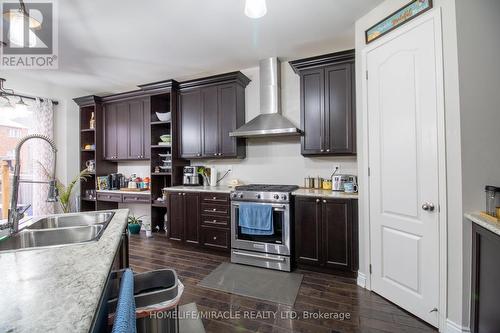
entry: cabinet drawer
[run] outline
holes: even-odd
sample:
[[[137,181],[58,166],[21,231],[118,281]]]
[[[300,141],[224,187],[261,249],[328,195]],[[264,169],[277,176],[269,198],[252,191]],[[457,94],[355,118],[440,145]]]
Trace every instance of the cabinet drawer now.
[[[230,244],[230,240],[229,236],[230,234],[229,230],[210,227],[203,227],[202,225],[201,229],[202,243],[203,246],[216,249],[223,250],[229,250]]]
[[[117,193],[106,193],[98,192],[97,195],[97,200],[100,201],[118,202],[122,202],[122,195]]]
[[[216,205],[212,204],[202,203],[202,209],[201,213],[204,215],[208,214],[210,215],[223,216],[229,216],[229,206],[220,205]]]
[[[230,226],[230,220],[228,217],[224,217],[212,216],[203,215],[202,217],[201,215],[201,221],[202,225],[223,228],[229,228]]]
[[[143,195],[127,194],[123,194],[123,202],[126,203],[146,203],[146,204],[150,202],[150,196],[148,195]]]
[[[219,204],[229,204],[229,195],[224,193],[202,193],[202,202],[208,203]]]

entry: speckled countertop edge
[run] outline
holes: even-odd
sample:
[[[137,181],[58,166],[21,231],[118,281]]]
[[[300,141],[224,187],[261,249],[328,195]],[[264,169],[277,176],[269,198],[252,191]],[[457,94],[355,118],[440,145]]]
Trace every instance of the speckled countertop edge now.
[[[176,192],[180,191],[191,192],[205,192],[222,193],[226,193],[228,194],[234,189],[226,186],[172,186],[174,187],[169,187],[164,189],[168,192]]]
[[[349,199],[358,199],[358,193],[352,193],[338,192],[329,190],[315,189],[307,189],[301,188],[291,193],[295,196],[316,197],[328,198]]]
[[[98,241],[75,245],[42,249],[3,253],[0,254],[0,270],[2,274],[2,282],[0,286],[0,332],[88,332],[92,324],[97,307],[125,227],[127,222],[128,209],[114,210],[115,215]]]
[[[495,222],[490,220],[483,216],[478,212],[472,212],[470,213],[465,213],[464,216],[469,220],[479,225],[500,236],[500,222]]]

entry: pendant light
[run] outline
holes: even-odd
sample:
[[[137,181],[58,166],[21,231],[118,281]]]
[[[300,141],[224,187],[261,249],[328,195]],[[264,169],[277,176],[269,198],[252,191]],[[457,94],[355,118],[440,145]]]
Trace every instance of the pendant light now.
[[[262,17],[266,15],[267,11],[266,0],[246,0],[245,7],[245,15],[249,17],[250,18],[257,19]]]
[[[29,15],[25,6],[24,2],[20,0],[18,10],[10,10],[3,13],[3,16],[6,21],[9,22],[9,35],[8,37],[10,42],[19,46],[24,46],[24,32],[25,20],[27,20],[30,29],[41,29],[41,22]],[[31,31],[29,34],[29,46],[32,47],[36,45],[36,37]]]

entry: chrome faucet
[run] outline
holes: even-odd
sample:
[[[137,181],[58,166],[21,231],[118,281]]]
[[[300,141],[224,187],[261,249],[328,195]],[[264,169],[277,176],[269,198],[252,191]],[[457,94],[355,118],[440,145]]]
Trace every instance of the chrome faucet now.
[[[47,199],[47,202],[57,202],[58,192],[56,185],[56,179],[55,175],[57,151],[54,141],[44,135],[36,134],[23,137],[17,144],[15,150],[15,165],[13,179],[12,192],[10,208],[8,212],[8,223],[0,226],[0,229],[10,228],[10,235],[19,232],[19,221],[23,218],[26,211],[31,205],[18,208],[17,206],[18,200],[18,189],[20,183],[48,183],[49,187]],[[20,155],[22,144],[31,139],[42,139],[49,143],[52,149],[54,155],[53,162],[53,168],[50,181],[24,180],[20,179]]]

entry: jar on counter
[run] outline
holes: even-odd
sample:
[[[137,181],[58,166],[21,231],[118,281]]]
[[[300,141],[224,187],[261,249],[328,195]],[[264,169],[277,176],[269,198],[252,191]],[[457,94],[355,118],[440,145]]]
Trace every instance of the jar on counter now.
[[[500,206],[500,188],[494,186],[488,185],[486,187],[485,185],[486,201],[486,212],[488,215],[496,217],[497,216],[496,212],[496,208]]]

